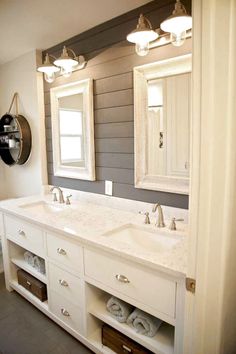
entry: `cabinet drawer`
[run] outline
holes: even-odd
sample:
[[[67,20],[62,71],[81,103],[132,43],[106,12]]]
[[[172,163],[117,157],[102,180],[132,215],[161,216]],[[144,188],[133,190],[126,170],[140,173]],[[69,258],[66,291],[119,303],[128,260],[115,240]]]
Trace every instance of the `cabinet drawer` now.
[[[65,239],[52,234],[47,234],[47,247],[48,255],[52,260],[56,261],[60,264],[72,269],[76,271],[77,275],[82,273],[83,261],[83,256],[82,247],[75,243],[67,240]]]
[[[83,334],[83,327],[82,310],[77,306],[76,306],[62,296],[51,290],[50,291],[49,305],[52,313],[72,329],[81,334]]]
[[[175,318],[176,294],[176,282],[162,276],[158,273],[134,263],[133,263],[106,255],[97,253],[86,249],[84,253],[85,259],[85,274],[90,277],[117,291],[150,307],[170,317]]]
[[[67,299],[68,300],[72,302],[77,306],[80,306],[82,297],[82,284],[80,278],[77,277],[73,275],[51,263],[49,263],[49,280],[50,288]]]
[[[5,230],[6,236],[7,238],[15,240],[16,242],[17,243],[26,248],[28,247],[38,253],[43,250],[44,246],[44,244],[43,231],[39,228],[31,224],[13,216],[5,215]]]

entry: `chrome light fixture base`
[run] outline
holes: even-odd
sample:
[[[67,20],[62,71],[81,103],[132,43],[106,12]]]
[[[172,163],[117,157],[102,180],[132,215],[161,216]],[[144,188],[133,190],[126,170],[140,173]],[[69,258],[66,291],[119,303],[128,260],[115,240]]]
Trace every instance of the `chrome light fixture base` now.
[[[44,73],[44,77],[45,79],[48,83],[52,83],[54,81],[55,77],[55,73],[60,71],[61,75],[65,77],[69,77],[74,70],[80,70],[86,67],[87,62],[84,57],[83,55],[76,56],[75,52],[71,49],[64,46],[63,49],[61,56],[58,58],[55,57],[46,53],[44,63],[39,66],[38,65],[37,71]],[[50,57],[54,58],[53,59],[53,64],[50,60]]]

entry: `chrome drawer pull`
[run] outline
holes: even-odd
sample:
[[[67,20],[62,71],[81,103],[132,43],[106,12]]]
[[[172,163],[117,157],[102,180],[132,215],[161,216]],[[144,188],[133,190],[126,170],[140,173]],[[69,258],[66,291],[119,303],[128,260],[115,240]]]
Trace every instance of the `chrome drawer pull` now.
[[[132,349],[131,349],[125,345],[122,345],[122,347],[125,353],[126,351],[130,353],[132,352]]]
[[[65,280],[61,279],[59,279],[59,283],[61,286],[68,287],[69,286],[67,282]]]
[[[127,277],[123,275],[118,274],[115,276],[117,280],[123,283],[130,283],[130,282]]]
[[[65,255],[66,255],[66,251],[65,250],[61,248],[57,248],[57,250],[58,254]]]
[[[66,316],[67,317],[71,316],[70,315],[68,311],[64,308],[61,308],[61,311],[62,315]]]
[[[21,236],[25,236],[25,232],[23,230],[19,229],[18,232],[19,235]]]
[[[31,286],[31,282],[27,280],[26,282],[28,286]]]

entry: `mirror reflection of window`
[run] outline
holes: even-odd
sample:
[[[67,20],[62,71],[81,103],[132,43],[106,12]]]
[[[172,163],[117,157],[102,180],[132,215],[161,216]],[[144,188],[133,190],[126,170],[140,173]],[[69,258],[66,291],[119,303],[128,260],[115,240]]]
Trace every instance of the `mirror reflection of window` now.
[[[61,164],[68,166],[75,166],[82,167],[85,165],[84,148],[84,135],[83,112],[83,93],[63,97],[59,98],[59,124],[60,146],[60,150]]]

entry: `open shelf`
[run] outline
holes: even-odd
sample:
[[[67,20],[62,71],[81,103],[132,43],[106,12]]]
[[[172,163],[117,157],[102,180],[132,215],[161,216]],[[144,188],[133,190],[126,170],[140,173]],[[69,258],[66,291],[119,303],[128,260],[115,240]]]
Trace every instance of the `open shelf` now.
[[[12,264],[18,268],[16,269],[20,268],[22,269],[36,278],[45,284],[47,284],[48,283],[46,274],[44,274],[40,272],[35,268],[32,265],[28,264],[24,258],[24,254],[27,250],[21,246],[10,240],[8,241],[9,249],[9,257]],[[31,252],[33,256],[36,253]]]
[[[39,280],[46,284],[47,284],[47,280],[46,275],[39,272],[37,270],[27,263],[25,261],[22,257],[18,256],[19,257],[15,257],[11,258],[11,262],[14,264],[18,267],[24,270]]]
[[[23,287],[24,286],[19,285],[17,281],[15,280],[11,280],[10,282],[10,286],[21,295],[28,300],[34,305],[42,310],[47,311],[48,311],[48,301],[41,302],[40,300]]]
[[[174,327],[168,324],[163,322],[163,323],[157,333],[154,337],[148,337],[144,335],[135,332],[133,328],[125,323],[120,323],[110,315],[106,308],[106,303],[109,297],[105,296],[104,297],[97,299],[94,303],[89,309],[89,313],[97,318],[103,322],[106,323],[117,330],[153,352],[157,354],[174,354]],[[108,353],[111,353],[110,349]]]

